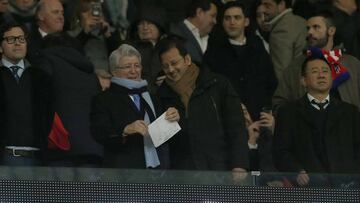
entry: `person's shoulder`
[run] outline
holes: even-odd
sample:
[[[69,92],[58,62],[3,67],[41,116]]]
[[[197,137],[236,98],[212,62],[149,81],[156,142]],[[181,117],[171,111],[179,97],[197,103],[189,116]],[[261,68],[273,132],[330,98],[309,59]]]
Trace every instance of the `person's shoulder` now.
[[[199,65],[200,70],[199,75],[199,77],[206,81],[212,80],[216,82],[222,82],[227,81],[227,78],[224,76],[220,74],[213,72],[206,63],[203,63]]]
[[[282,104],[280,105],[278,111],[277,109],[278,114],[280,113],[293,114],[293,112],[302,107],[305,101],[304,97],[306,96],[304,96],[300,98],[295,100],[286,101]]]
[[[359,112],[358,108],[353,104],[343,101],[332,98],[336,101],[333,101],[337,104],[337,108],[344,111],[345,112]]]
[[[266,54],[269,54],[266,51],[265,47],[261,38],[257,35],[253,33],[246,35],[246,41],[247,47],[248,47],[252,50],[256,51],[257,52],[262,52]]]
[[[36,77],[50,77],[50,76],[47,72],[40,68],[38,64],[36,65],[29,64],[28,62],[25,62],[26,66],[25,64],[26,69],[29,70],[32,75]]]
[[[300,23],[304,25],[306,25],[306,20],[302,17],[293,13],[294,12],[289,12],[288,14],[283,17],[286,19],[288,20],[286,21],[292,22],[296,22]],[[296,26],[300,26],[298,25],[293,25]]]
[[[292,13],[293,12],[288,12],[278,20],[277,25],[273,28],[282,29],[286,29],[288,33],[289,32],[299,32],[299,30],[307,28],[306,27],[306,20],[300,16],[298,16]]]
[[[94,101],[110,101],[112,97],[114,97],[115,94],[116,96],[116,91],[114,89],[114,85],[115,84],[111,83],[110,87],[107,89],[96,94],[93,98]]]
[[[179,22],[174,22],[170,23],[169,28],[170,26],[170,33],[180,35],[184,32],[184,29],[188,29],[187,28],[184,22],[182,21],[177,21]]]
[[[343,54],[340,60],[341,62],[349,64],[349,65],[354,64],[360,64],[360,60],[354,56],[353,56],[349,54]],[[356,68],[358,68],[357,66]]]
[[[176,94],[170,87],[166,82],[165,80],[159,87],[157,90],[156,94],[158,98],[162,99],[163,98],[174,97],[175,94],[176,96]]]

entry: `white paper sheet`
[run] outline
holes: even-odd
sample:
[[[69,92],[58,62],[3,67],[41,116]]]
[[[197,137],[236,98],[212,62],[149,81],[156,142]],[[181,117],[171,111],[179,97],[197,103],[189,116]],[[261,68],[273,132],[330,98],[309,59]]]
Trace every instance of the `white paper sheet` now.
[[[165,119],[165,113],[164,113],[148,126],[148,131],[151,138],[155,147],[159,146],[168,140],[173,136],[179,131],[181,130],[181,128],[178,123],[179,122],[169,122],[169,121]]]

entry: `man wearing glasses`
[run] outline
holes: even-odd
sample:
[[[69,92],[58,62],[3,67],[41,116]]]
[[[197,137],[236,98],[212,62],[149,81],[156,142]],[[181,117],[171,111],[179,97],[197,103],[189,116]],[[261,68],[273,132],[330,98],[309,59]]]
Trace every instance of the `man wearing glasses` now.
[[[204,67],[199,67],[193,63],[191,57],[186,50],[183,42],[178,39],[169,37],[159,42],[158,47],[159,55],[163,70],[166,76],[165,82],[159,87],[158,94],[162,102],[165,107],[175,107],[179,112],[181,118],[180,123],[182,130],[171,139],[169,140],[170,150],[171,168],[175,169],[196,170],[232,170],[238,172],[245,172],[248,167],[248,152],[247,139],[243,114],[240,100],[238,96],[228,80],[221,76],[210,72]]]
[[[50,93],[51,85],[48,76],[42,71],[31,66],[26,59],[27,45],[26,35],[23,27],[17,24],[4,24],[0,27],[1,47],[2,54],[0,66],[0,122],[1,162],[3,165],[20,166],[32,166],[41,164],[41,152],[47,145],[47,137],[50,127],[52,115],[50,109],[51,96]]]
[[[112,75],[110,88],[95,96],[92,102],[91,118],[91,127],[92,133],[96,140],[104,146],[104,158],[103,167],[114,168],[161,169],[165,169],[169,168],[168,152],[168,147],[166,143],[156,148],[151,139],[148,130],[148,125],[152,122],[164,112],[154,96],[150,94],[147,88],[147,81],[141,78],[142,69],[141,62],[141,56],[138,50],[127,44],[122,44],[119,48],[112,52],[109,58],[110,70]],[[171,122],[180,120],[179,115],[175,108],[169,107],[166,111],[166,119]]]

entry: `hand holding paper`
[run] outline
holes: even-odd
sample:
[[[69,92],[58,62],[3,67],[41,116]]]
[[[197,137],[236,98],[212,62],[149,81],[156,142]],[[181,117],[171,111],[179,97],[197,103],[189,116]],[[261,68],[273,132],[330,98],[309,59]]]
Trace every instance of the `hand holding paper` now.
[[[181,128],[178,123],[178,122],[175,121],[171,122],[165,119],[165,114],[167,113],[164,113],[159,117],[152,123],[148,126],[148,131],[151,138],[155,147],[159,146],[168,140],[173,136],[179,131],[181,130]]]

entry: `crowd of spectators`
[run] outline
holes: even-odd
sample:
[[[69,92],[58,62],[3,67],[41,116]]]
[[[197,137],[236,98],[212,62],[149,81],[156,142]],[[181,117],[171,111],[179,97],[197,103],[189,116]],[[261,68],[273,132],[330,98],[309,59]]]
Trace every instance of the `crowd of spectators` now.
[[[0,156],[2,165],[24,166],[106,167],[148,169],[211,170],[293,172],[298,173],[294,184],[307,185],[311,180],[310,173],[359,173],[360,163],[360,1],[353,0],[161,0],[0,0],[0,35],[1,39],[0,86]],[[148,132],[148,125],[165,112],[168,122],[178,122],[183,129],[158,148],[153,145]]]

